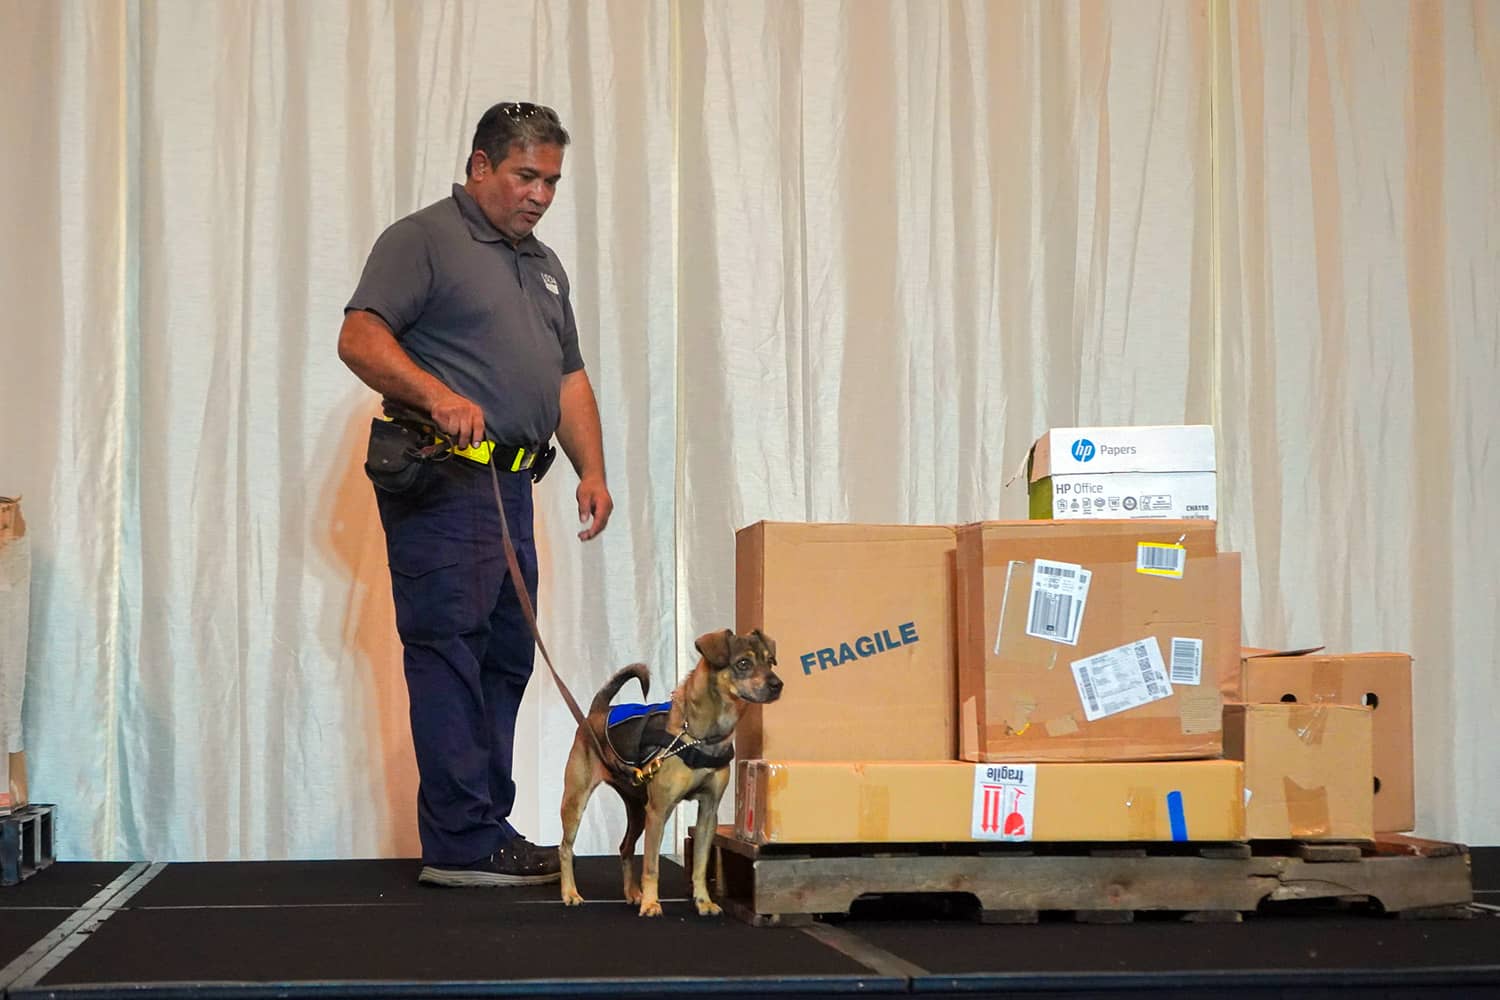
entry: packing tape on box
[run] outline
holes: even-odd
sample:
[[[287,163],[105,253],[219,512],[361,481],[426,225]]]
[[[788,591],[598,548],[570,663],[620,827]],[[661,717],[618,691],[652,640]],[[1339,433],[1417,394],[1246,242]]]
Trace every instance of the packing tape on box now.
[[[979,754],[981,750],[976,697],[971,695],[962,702],[961,709],[960,732],[960,756],[966,760]]]
[[[1283,793],[1285,799],[1289,832],[1292,837],[1311,838],[1327,836],[1331,829],[1330,813],[1327,792],[1325,787],[1305,788],[1289,777],[1283,776]]]
[[[890,790],[886,787],[862,781],[859,790],[857,829],[859,840],[869,842],[882,842],[888,839],[890,824]]]
[[[1158,813],[1155,787],[1149,786],[1128,786],[1124,804],[1126,816],[1127,841],[1150,841],[1158,838]]]
[[[1305,705],[1292,705],[1287,715],[1289,727],[1301,742],[1314,746],[1322,744],[1327,726],[1327,712],[1323,704]]]
[[[1337,663],[1326,660],[1315,661],[1311,674],[1311,695],[1309,700],[1315,703],[1341,703],[1342,693],[1342,672]]]
[[[1044,728],[1049,737],[1054,737],[1070,735],[1078,732],[1080,727],[1075,719],[1070,714],[1046,721]]]
[[[1177,688],[1179,704],[1181,732],[1187,734],[1212,733],[1222,730],[1222,701],[1218,688],[1204,685],[1199,687],[1181,686]]]

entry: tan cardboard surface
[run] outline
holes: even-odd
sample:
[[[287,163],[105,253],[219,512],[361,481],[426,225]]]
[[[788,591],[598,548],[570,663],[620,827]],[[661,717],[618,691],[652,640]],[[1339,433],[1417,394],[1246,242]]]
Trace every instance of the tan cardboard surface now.
[[[954,758],[956,749],[956,720],[953,586],[954,529],[948,526],[897,526],[758,522],[737,532],[736,629],[760,628],[775,640],[784,695],[772,706],[751,706],[736,729],[738,756],[803,759],[926,760]]]
[[[884,843],[973,841],[977,773],[996,766],[948,762],[827,762],[740,760],[737,775],[736,830],[740,838],[759,843]],[[1180,837],[1197,841],[1244,840],[1243,782],[1240,763],[1224,760],[1101,764],[1037,764],[1031,830],[1027,839],[1039,841],[1168,841],[1174,839],[1174,812]]]
[[[1408,654],[1381,652],[1307,655],[1303,653],[1258,655],[1248,652],[1243,661],[1242,701],[1254,703],[1281,703],[1290,699],[1303,704],[1323,703],[1370,706],[1373,735],[1374,830],[1381,833],[1410,831],[1415,823],[1413,757],[1412,687],[1412,659]]]
[[[958,530],[958,577],[960,758],[978,761],[1091,761],[1207,758],[1218,756],[1222,748],[1220,710],[1224,695],[1237,691],[1239,668],[1239,555],[1218,556],[1212,521],[1024,521],[966,525]],[[1073,663],[1136,642],[1154,640],[1164,667],[1169,667],[1173,638],[1202,641],[1202,675],[1200,684],[1173,684],[1169,696],[1091,720]],[[1037,559],[1080,565],[1093,574],[1075,646],[1026,634]],[[1137,566],[1140,545],[1182,545],[1185,556],[1181,579],[1143,573]]]
[[[1372,712],[1360,706],[1281,703],[1225,706],[1225,757],[1244,762],[1247,832],[1251,839],[1363,840],[1373,838],[1372,747]]]

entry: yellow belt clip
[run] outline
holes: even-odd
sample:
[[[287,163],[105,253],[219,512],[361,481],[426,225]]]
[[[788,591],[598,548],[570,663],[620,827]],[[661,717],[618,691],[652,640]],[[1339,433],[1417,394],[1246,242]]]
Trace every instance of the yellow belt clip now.
[[[486,440],[475,443],[467,448],[452,448],[452,454],[483,464],[488,464],[495,446],[493,442]]]

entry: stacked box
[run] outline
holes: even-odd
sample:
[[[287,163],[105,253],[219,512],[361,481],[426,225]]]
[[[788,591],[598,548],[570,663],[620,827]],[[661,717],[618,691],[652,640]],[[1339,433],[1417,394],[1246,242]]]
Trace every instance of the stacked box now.
[[[958,658],[961,759],[982,762],[1038,762],[1189,759],[1218,757],[1222,749],[1221,709],[1225,694],[1236,691],[1239,683],[1239,556],[1217,553],[1214,523],[1197,521],[1027,521],[968,524],[958,534]]]
[[[1373,795],[1371,783],[1372,741],[1371,710],[1348,705],[1278,703],[1228,705],[1225,711],[1225,757],[1244,762],[1247,834],[1251,839],[1366,840],[1373,838]]]
[[[1214,429],[1207,425],[1177,426],[1064,428],[1052,429],[1035,442],[1028,457],[1028,486],[1030,517],[1038,519],[1087,519],[1152,518],[1216,520],[1217,514]]]
[[[1244,789],[1240,762],[1223,760],[1137,763],[971,764],[952,762],[828,762],[741,760],[737,780],[735,830],[740,839],[755,843],[904,843],[986,841],[1223,841],[1244,839]]]
[[[1412,704],[1412,658],[1409,654],[1382,652],[1328,654],[1313,650],[1275,651],[1248,649],[1243,652],[1240,701],[1250,703],[1363,706],[1369,708],[1373,745],[1371,784],[1373,797],[1373,829],[1377,834],[1410,831],[1415,825]]]
[[[955,691],[953,609],[955,531],[952,527],[774,523],[760,521],[737,532],[736,631],[759,628],[775,641],[784,694],[771,706],[750,705],[736,729],[736,747],[741,759],[759,757],[808,760],[949,760],[955,753]]]

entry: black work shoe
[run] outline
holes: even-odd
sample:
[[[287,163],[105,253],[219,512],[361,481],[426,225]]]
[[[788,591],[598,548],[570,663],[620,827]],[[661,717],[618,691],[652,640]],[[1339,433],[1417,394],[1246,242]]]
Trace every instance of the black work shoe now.
[[[541,848],[519,836],[489,857],[466,865],[429,864],[423,867],[418,880],[422,884],[446,887],[496,887],[541,884],[557,881],[560,877],[560,864],[556,848]]]
[[[557,847],[544,847],[533,844],[518,834],[514,839],[496,851],[493,860],[497,867],[517,880],[519,884],[538,884],[556,881],[560,879],[560,861]]]

